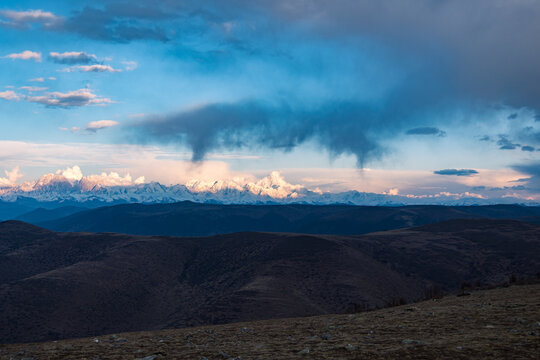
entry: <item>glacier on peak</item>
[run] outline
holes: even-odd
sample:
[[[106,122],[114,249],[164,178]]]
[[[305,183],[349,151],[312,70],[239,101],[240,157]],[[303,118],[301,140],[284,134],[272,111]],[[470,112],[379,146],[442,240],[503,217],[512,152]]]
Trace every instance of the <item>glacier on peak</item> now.
[[[185,184],[165,185],[155,182],[145,182],[144,177],[133,179],[129,173],[123,176],[115,172],[84,176],[78,165],[41,176],[38,180],[17,184],[18,171],[11,174],[10,179],[5,178],[0,184],[0,201],[16,201],[20,198],[28,198],[41,202],[112,203],[166,203],[184,201],[230,204],[287,204],[294,203],[317,204],[338,204],[386,206],[436,204],[443,205],[481,205],[506,203],[511,204],[520,203],[530,205],[539,204],[515,198],[484,199],[469,193],[461,194],[444,193],[426,196],[398,195],[397,191],[382,194],[351,191],[336,193],[323,192],[318,189],[310,189],[304,186],[287,182],[279,171],[273,171],[268,176],[258,179],[249,179],[237,177],[231,179],[210,181],[202,180],[191,180]]]

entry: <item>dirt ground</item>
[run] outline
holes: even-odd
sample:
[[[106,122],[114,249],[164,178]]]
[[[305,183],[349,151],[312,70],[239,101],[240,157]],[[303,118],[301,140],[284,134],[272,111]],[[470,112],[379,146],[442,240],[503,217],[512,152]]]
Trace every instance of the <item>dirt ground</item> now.
[[[445,298],[369,312],[346,315],[329,315],[305,318],[285,319],[147,332],[115,334],[90,338],[31,344],[0,345],[0,359],[96,359],[196,359],[200,360],[229,359],[411,359],[540,359],[540,284],[477,291],[468,296],[450,296]]]

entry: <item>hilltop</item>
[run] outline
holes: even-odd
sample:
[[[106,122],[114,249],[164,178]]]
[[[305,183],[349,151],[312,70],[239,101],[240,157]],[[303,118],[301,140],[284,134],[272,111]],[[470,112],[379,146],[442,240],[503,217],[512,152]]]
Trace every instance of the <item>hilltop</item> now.
[[[540,350],[540,285],[524,285],[476,292],[464,297],[449,296],[439,300],[434,300],[357,314],[328,315],[313,317],[271,320],[223,325],[134,333],[110,334],[96,337],[45,343],[0,346],[0,360],[29,358],[42,359],[182,359],[302,359],[463,359],[479,358],[500,359],[536,359]]]

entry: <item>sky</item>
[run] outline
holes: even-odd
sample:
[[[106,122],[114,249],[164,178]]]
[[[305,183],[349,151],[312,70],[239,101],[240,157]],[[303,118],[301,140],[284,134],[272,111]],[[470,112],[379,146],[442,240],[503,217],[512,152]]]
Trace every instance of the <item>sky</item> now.
[[[0,185],[19,183],[77,165],[86,175],[116,172],[124,177],[168,184],[241,178],[251,181],[278,170],[289,182],[330,192],[353,190],[392,194],[432,195],[441,193],[472,194],[486,198],[513,197],[540,201],[540,0],[381,0],[249,0],[197,0],[129,1],[3,0],[0,9]]]

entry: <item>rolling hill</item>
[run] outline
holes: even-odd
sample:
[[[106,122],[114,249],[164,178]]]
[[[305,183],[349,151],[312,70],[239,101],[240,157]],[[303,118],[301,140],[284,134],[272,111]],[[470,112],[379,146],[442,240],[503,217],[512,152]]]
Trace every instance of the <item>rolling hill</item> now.
[[[446,291],[455,291],[463,281],[501,282],[511,275],[533,275],[540,270],[540,226],[508,220],[453,220],[443,223],[357,236],[320,235],[248,232],[197,238],[185,238],[158,236],[137,236],[108,233],[57,233],[17,221],[0,223],[0,342],[21,342],[90,336],[123,331],[147,330],[344,312],[354,304],[363,308],[382,306],[398,298],[413,300],[422,298],[427,287],[436,286]]]

